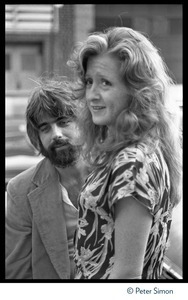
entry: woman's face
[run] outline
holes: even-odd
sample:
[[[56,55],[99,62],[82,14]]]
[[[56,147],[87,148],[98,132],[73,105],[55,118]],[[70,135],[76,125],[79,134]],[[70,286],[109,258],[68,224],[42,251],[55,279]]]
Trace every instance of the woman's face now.
[[[86,98],[88,107],[92,115],[93,122],[97,125],[107,125],[109,128],[114,126],[117,117],[123,109],[127,107],[129,98],[127,89],[120,73],[120,63],[118,59],[114,56],[110,54],[102,54],[100,55],[92,56],[88,59],[87,64],[87,68],[85,77],[86,83]]]

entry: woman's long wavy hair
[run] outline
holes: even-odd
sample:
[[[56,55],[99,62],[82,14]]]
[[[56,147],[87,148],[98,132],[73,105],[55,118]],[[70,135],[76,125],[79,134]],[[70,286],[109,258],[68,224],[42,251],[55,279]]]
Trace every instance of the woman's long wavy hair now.
[[[83,103],[83,107],[79,118],[85,140],[84,153],[85,158],[93,165],[99,165],[101,162],[96,158],[103,153],[107,154],[101,164],[104,164],[114,157],[114,156],[121,148],[132,145],[136,143],[143,142],[150,146],[151,151],[160,147],[169,169],[171,181],[171,197],[174,204],[179,202],[181,191],[181,158],[180,131],[174,120],[174,114],[170,112],[166,104],[169,87],[173,82],[171,78],[168,74],[168,70],[161,56],[155,46],[140,32],[124,27],[116,27],[112,28],[108,28],[104,33],[100,32],[93,33],[87,38],[85,42],[78,44],[67,64],[76,71],[78,97]],[[130,95],[130,102],[127,108],[122,111],[117,118],[114,136],[102,143],[101,140],[106,136],[107,128],[93,124],[91,114],[87,106],[85,99],[85,77],[87,66],[87,61],[90,56],[94,56],[105,53],[112,54],[119,58],[121,65],[120,71]]]

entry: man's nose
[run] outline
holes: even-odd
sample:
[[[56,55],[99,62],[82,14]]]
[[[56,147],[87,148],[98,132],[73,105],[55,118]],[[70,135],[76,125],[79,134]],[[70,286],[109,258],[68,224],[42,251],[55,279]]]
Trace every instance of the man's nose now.
[[[63,138],[64,138],[64,136],[63,131],[61,127],[57,126],[57,124],[53,124],[52,127],[52,139]]]

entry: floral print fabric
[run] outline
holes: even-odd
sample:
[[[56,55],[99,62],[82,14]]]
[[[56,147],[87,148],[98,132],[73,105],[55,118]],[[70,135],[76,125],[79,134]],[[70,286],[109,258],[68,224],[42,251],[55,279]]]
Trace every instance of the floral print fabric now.
[[[111,164],[108,164],[104,167],[98,168],[89,175],[81,191],[79,199],[79,212],[78,227],[75,236],[75,253],[74,257],[77,269],[75,279],[108,279],[114,262],[114,242],[115,228],[114,207],[116,202],[129,196],[133,196],[133,201],[138,201],[148,209],[153,217],[152,224],[147,244],[142,275],[142,279],[159,279],[162,272],[162,264],[167,244],[171,222],[172,207],[169,196],[170,183],[169,182],[169,172],[160,150],[151,154],[147,153],[147,148],[142,143],[134,147],[128,147],[120,151]]]

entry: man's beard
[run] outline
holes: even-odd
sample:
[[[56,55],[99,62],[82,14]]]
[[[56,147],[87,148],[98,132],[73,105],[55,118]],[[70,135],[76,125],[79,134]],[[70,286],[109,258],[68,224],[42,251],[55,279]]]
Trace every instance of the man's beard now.
[[[80,153],[80,151],[81,147],[79,146],[72,145],[66,141],[65,140],[57,139],[50,144],[50,145],[47,150],[41,145],[41,153],[50,160],[53,165],[60,168],[64,168],[75,165],[78,160]],[[62,147],[63,146],[62,150],[60,147]]]

